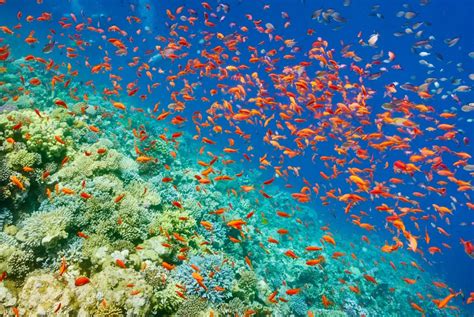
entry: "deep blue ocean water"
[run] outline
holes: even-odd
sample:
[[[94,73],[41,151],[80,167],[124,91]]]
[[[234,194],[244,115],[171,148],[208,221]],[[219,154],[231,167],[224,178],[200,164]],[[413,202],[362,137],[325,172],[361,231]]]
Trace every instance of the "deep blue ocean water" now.
[[[297,62],[310,47],[315,37],[320,37],[329,42],[328,48],[334,49],[334,55],[340,59],[339,53],[344,45],[351,44],[364,61],[370,62],[375,54],[383,53],[382,61],[391,50],[396,56],[394,63],[401,65],[402,69],[397,71],[390,70],[375,80],[367,81],[366,85],[378,91],[383,91],[385,86],[393,82],[420,84],[427,78],[435,78],[444,87],[444,91],[427,102],[439,112],[453,108],[457,109],[456,130],[471,141],[457,144],[452,150],[473,153],[472,113],[460,111],[461,106],[472,102],[472,91],[456,93],[460,101],[455,100],[449,95],[459,84],[471,86],[470,74],[474,73],[473,60],[468,54],[474,51],[473,30],[474,1],[465,0],[458,1],[434,0],[423,6],[419,1],[379,1],[353,0],[349,6],[344,6],[343,1],[296,1],[246,1],[225,1],[231,9],[217,29],[223,33],[232,32],[231,22],[237,26],[246,23],[245,13],[274,24],[280,35],[287,39],[294,39],[302,52],[295,53]],[[133,37],[137,25],[124,23],[125,18],[133,14],[142,18],[142,32],[146,33],[147,42],[130,43],[129,47],[140,46],[139,55],[145,50],[154,48],[156,44],[152,39],[157,34],[165,34],[171,22],[166,20],[165,9],[169,7],[176,8],[182,5],[202,10],[198,2],[184,1],[128,1],[124,0],[90,1],[86,0],[60,1],[45,0],[41,6],[32,1],[8,1],[7,5],[0,7],[1,25],[13,25],[17,23],[16,14],[20,9],[24,16],[30,14],[36,16],[45,11],[50,12],[55,16],[69,17],[69,13],[73,13],[80,19],[91,17],[109,25],[117,20],[117,25]],[[443,249],[442,253],[419,258],[419,262],[436,275],[444,278],[455,291],[462,290],[466,297],[474,289],[473,259],[465,253],[459,239],[474,239],[474,232],[472,228],[472,210],[461,204],[457,208],[449,226],[439,219],[437,225],[443,225],[451,235],[449,239],[439,234],[431,233],[432,245],[439,245],[443,242],[448,242],[452,249]],[[314,212],[323,214],[332,221],[331,225],[336,231],[359,235],[366,234],[350,224],[340,205],[322,206],[318,200],[314,200]],[[318,183],[324,189],[326,181],[320,177],[321,162],[311,160],[311,154],[306,149],[306,155],[294,159],[290,164],[301,167],[301,175],[311,183]],[[46,36],[55,30],[54,40],[62,32],[56,21],[35,25],[35,36],[41,41],[32,48],[25,48],[29,54],[39,54],[46,42]],[[100,63],[104,53],[96,47],[103,41],[100,34],[86,33],[82,39],[89,43],[87,61],[92,65]],[[449,206],[452,200],[466,202],[466,195],[472,195],[472,190],[464,193],[451,188],[445,196],[431,195],[428,208],[432,203]],[[343,23],[338,22],[320,23],[311,17],[314,10],[330,8],[339,12],[347,21]],[[70,62],[79,72],[79,77],[84,83],[90,79],[83,58],[68,61],[60,50],[54,50],[49,56],[59,61]],[[131,101],[138,106],[151,109],[156,102],[166,105],[172,101],[161,86],[143,103],[135,99]],[[278,161],[278,157],[270,146],[237,141],[237,147],[255,146],[254,155],[258,157],[268,154]],[[135,70],[126,66],[130,59],[111,56],[115,68],[122,66],[121,77],[136,79]],[[248,45],[267,50],[279,46],[272,43],[263,35],[249,37]],[[357,206],[361,210],[371,211],[371,223],[383,224],[385,215],[376,214],[374,202],[366,201]],[[203,78],[194,95],[199,98],[215,87],[213,82]],[[152,65],[165,71],[176,70],[176,64],[158,58]],[[380,34],[375,47],[361,47],[357,42],[360,38],[366,41],[374,33]],[[184,112],[183,116],[190,117],[194,111],[206,111],[206,104],[195,103]],[[394,32],[404,32],[408,28],[412,28],[415,23],[422,23],[414,32],[423,31],[418,38],[413,33],[395,37]],[[432,37],[432,49],[413,48],[415,42]],[[377,110],[386,101],[380,92],[369,103]],[[196,52],[205,49],[201,42],[202,34],[190,40]],[[106,74],[93,77],[97,86],[109,84]],[[386,159],[391,163],[404,157],[396,152],[386,154]],[[287,183],[298,189],[302,186],[301,178],[291,177]],[[381,226],[375,234],[382,240],[392,238]],[[404,194],[416,190],[418,184],[414,181],[403,188]],[[399,11],[414,12],[416,16],[410,19],[396,16]],[[413,148],[423,148],[426,142],[422,137],[411,144]],[[343,188],[348,185],[342,179],[333,182],[333,188]],[[140,89],[145,90],[147,79],[143,77],[136,82]],[[443,41],[458,37],[460,42],[450,47]],[[262,133],[262,129],[246,130],[257,137]],[[270,170],[265,170],[263,179],[268,179],[275,174]],[[314,29],[314,36],[310,39],[304,35],[308,29]],[[227,136],[215,136],[215,140],[224,144]],[[334,145],[330,143],[319,148],[323,154],[326,146],[328,150]],[[472,180],[472,176],[461,171],[464,180]],[[250,56],[248,52],[242,51],[242,61]],[[431,63],[433,67],[420,64],[420,59]],[[290,21],[291,27],[283,29],[284,21]],[[282,19],[282,12],[287,12],[289,20]],[[429,52],[429,56],[421,57],[420,52]],[[17,45],[25,45],[20,37]],[[150,2],[151,9],[143,8]],[[269,8],[264,10],[263,5],[268,4]],[[144,60],[153,57],[143,55]],[[111,16],[111,23],[106,22]],[[190,132],[194,127],[187,127]]]

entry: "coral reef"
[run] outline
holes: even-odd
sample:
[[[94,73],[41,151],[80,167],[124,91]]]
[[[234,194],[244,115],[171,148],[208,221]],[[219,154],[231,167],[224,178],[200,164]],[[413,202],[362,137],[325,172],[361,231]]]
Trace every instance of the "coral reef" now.
[[[317,316],[374,316],[408,310],[412,295],[403,284],[392,282],[401,280],[400,273],[390,268],[385,260],[375,268],[369,265],[377,251],[375,247],[335,233],[337,247],[325,243],[313,258],[323,260],[316,266],[309,266],[302,258],[313,254],[302,250],[310,244],[319,246],[324,232],[314,229],[324,226],[327,220],[308,207],[296,206],[288,191],[266,188],[272,198],[263,200],[257,191],[240,191],[242,187],[261,183],[260,171],[237,177],[234,182],[216,181],[217,176],[240,174],[243,164],[227,164],[231,158],[226,155],[207,153],[210,163],[195,159],[199,149],[193,142],[181,147],[166,127],[132,113],[126,119],[114,115],[111,106],[92,92],[88,101],[77,100],[63,91],[32,87],[30,93],[0,105],[0,314],[8,315],[15,306],[21,316],[48,316],[57,313],[64,316],[210,316],[242,316],[253,313],[258,316],[283,315],[306,316],[309,310]],[[332,256],[338,250],[360,249],[360,260],[350,264]],[[342,280],[349,285],[359,285],[360,294],[330,289],[326,285],[340,285]],[[5,90],[21,86],[13,74],[0,74]],[[275,215],[275,210],[293,212],[297,221],[289,221]],[[10,72],[19,72],[25,59],[8,62]],[[404,255],[387,255],[395,263],[412,261],[411,257]],[[367,282],[363,274],[376,275],[377,285]],[[392,301],[391,286],[396,287],[400,301]],[[285,255],[290,244],[298,255],[293,258]],[[285,291],[300,287],[300,294],[290,297]],[[440,315],[431,305],[425,308],[433,316]],[[420,277],[417,287],[432,287]],[[228,225],[233,220],[243,220],[243,226]],[[322,295],[330,297],[330,304],[322,304]],[[423,277],[427,274],[413,269],[412,274]],[[49,82],[46,74],[31,73]],[[87,282],[77,283],[79,276],[87,277]],[[438,297],[440,291],[432,289]]]
[[[35,213],[21,223],[19,224],[20,228],[16,236],[16,237],[20,242],[25,244],[30,248],[34,248],[40,246],[47,248],[53,248],[60,242],[68,237],[68,229],[71,224],[72,217],[71,212],[64,208],[59,208],[59,209],[47,212],[41,212]]]
[[[176,314],[177,317],[195,317],[204,316],[205,313],[208,308],[208,302],[205,300],[196,296],[190,296],[189,298],[182,303]]]
[[[228,260],[224,260],[223,257],[216,255],[209,255],[205,256],[192,256],[189,260],[178,267],[173,273],[174,278],[185,286],[188,294],[195,295],[206,299],[213,303],[220,303],[231,296],[231,286],[234,280],[235,273]],[[202,278],[201,285],[193,275],[194,270],[193,266],[197,267]]]
[[[290,307],[291,311],[296,315],[294,316],[304,316],[306,315],[309,308],[305,301],[304,297],[300,296],[296,296],[290,300]]]

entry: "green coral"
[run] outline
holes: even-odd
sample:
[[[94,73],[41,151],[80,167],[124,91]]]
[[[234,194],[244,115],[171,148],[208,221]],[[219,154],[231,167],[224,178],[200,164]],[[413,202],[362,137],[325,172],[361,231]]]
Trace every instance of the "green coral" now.
[[[82,248],[82,256],[89,259],[94,263],[95,263],[101,260],[96,254],[101,250],[108,251],[110,242],[107,237],[99,234],[91,234],[88,238],[84,240]],[[104,253],[103,251],[99,253]]]
[[[228,302],[219,304],[218,309],[218,311],[219,315],[226,316],[239,316],[244,315],[245,309],[246,311],[246,306],[244,302],[241,299],[237,298],[233,298]]]
[[[196,223],[195,219],[190,216],[188,212],[176,209],[165,209],[162,213],[155,215],[154,219],[151,222],[149,229],[157,233],[160,232],[169,233],[167,234],[177,233],[184,237],[188,237],[194,234],[194,230]]]
[[[122,219],[122,223],[116,226],[117,232],[121,239],[133,242],[138,242],[145,238],[147,233],[146,228],[146,218],[142,217],[139,211],[134,208],[129,208],[125,209],[121,209],[117,215]]]
[[[149,208],[159,206],[161,203],[161,198],[158,192],[152,187],[148,183],[137,181],[136,180],[131,182],[124,188],[129,194],[129,196],[134,198],[142,205]]]
[[[111,250],[119,251],[126,250],[131,251],[135,249],[135,245],[131,242],[127,240],[117,240],[112,242],[111,242],[110,246]]]
[[[95,313],[95,317],[124,317],[126,316],[123,311],[123,309],[114,305],[105,304],[103,305],[101,304]]]
[[[208,252],[209,250],[208,246],[202,242],[205,240],[195,232],[196,225],[196,220],[186,211],[175,209],[166,208],[162,213],[155,214],[149,225],[149,234],[158,234],[169,241],[170,237],[179,243],[172,243],[172,247],[169,252],[172,253],[177,253],[182,246],[182,242],[175,239],[173,234],[177,234],[186,240],[186,244],[190,247],[192,252]]]
[[[10,256],[7,261],[7,269],[6,271],[9,277],[20,279],[24,278],[31,270],[33,266],[34,262],[34,256],[31,252],[23,251],[25,250],[16,249]]]
[[[159,236],[156,236],[149,238],[140,244],[141,249],[137,252],[141,260],[148,260],[156,262],[161,262],[163,257],[170,254],[170,249],[162,245],[166,242],[165,237]]]
[[[253,271],[245,270],[239,273],[240,277],[234,284],[232,291],[233,295],[243,300],[247,301],[251,301],[256,298],[257,288],[258,279],[256,273]]]
[[[41,246],[48,247],[53,247],[62,240],[66,239],[69,235],[67,231],[71,224],[72,214],[65,208],[60,208],[47,212],[38,212],[33,214],[21,223],[19,232],[17,233],[16,238],[31,248]]]
[[[204,312],[208,309],[208,304],[207,300],[202,299],[196,296],[191,296],[183,302],[176,314],[177,317],[194,317],[203,316]]]
[[[72,180],[80,180],[84,178],[91,178],[95,176],[111,174],[112,175],[120,175],[122,171],[122,164],[129,164],[129,162],[125,156],[113,148],[113,143],[105,139],[101,139],[100,141],[92,145],[83,146],[79,155],[75,156],[73,161],[59,171],[57,176],[61,179]],[[98,153],[99,148],[105,150],[105,153]],[[86,155],[83,153],[90,153],[90,155]]]
[[[76,180],[83,178],[89,178],[110,173],[111,174],[120,172],[120,168],[119,164],[121,156],[120,153],[112,149],[108,149],[112,145],[110,142],[102,141],[90,146],[83,147],[81,150],[81,154],[75,157],[73,161],[59,171],[57,176],[61,179]],[[102,154],[98,153],[98,149],[104,149],[107,151]],[[83,153],[90,153],[90,155],[86,155]]]
[[[32,109],[22,109],[24,110],[12,111],[6,114],[0,114],[0,137],[5,139],[11,137],[17,142],[24,142],[29,153],[38,153],[47,161],[56,160],[60,160],[69,153],[74,143],[71,137],[71,128],[66,122],[48,118],[45,116],[39,117]],[[56,137],[65,142],[64,145],[56,139]],[[18,128],[18,124],[22,125]]]
[[[21,279],[31,270],[33,263],[34,259],[33,255],[29,252],[20,249],[12,243],[0,243],[0,272],[7,272],[8,277]]]
[[[155,291],[152,298],[153,306],[153,311],[158,312],[160,316],[160,314],[169,314],[176,311],[180,307],[183,302],[183,298],[178,295],[177,291],[183,291],[177,287],[175,283],[170,281],[164,289],[159,291]]]
[[[151,286],[152,286],[155,291],[163,290],[166,286],[169,278],[167,273],[164,268],[150,264],[146,268],[143,273],[145,281]]]
[[[41,164],[41,156],[37,153],[31,153],[24,149],[20,149],[15,151],[10,152],[6,155],[8,167],[13,170],[21,170],[24,166],[32,167]]]

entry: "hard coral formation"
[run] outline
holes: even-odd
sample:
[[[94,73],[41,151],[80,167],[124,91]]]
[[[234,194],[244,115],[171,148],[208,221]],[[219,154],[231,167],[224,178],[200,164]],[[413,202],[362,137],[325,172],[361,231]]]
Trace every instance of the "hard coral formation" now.
[[[229,260],[224,260],[223,256],[213,255],[205,255],[201,256],[192,256],[189,260],[178,267],[174,272],[174,278],[185,286],[188,294],[195,295],[206,299],[213,303],[220,303],[231,296],[231,286],[234,280],[235,274],[234,270],[229,263]],[[194,269],[192,266],[198,267],[200,271],[199,272],[202,278],[202,286],[193,275]]]
[[[158,315],[168,315],[172,313],[177,311],[180,306],[183,302],[183,298],[178,295],[177,291],[181,291],[180,290],[175,283],[170,282],[163,290],[155,291],[151,299],[153,307],[152,312]]]
[[[34,262],[34,257],[32,253],[21,249],[17,246],[3,242],[4,243],[0,243],[0,272],[6,272],[7,276],[11,277],[15,279],[20,279],[26,276],[30,271],[33,266]]]
[[[76,302],[75,297],[75,289],[69,286],[69,284],[56,279],[52,274],[44,273],[35,273],[37,274],[32,274],[26,279],[25,283],[18,296],[19,308],[20,314],[23,315],[42,316],[46,316],[52,314],[61,302],[61,314],[67,314],[79,310],[79,303]]]
[[[0,135],[3,139],[12,138],[17,142],[25,144],[27,151],[31,153],[38,153],[45,161],[52,160],[61,160],[74,145],[74,141],[70,137],[72,129],[67,122],[60,120],[49,120],[48,118],[38,116],[33,110],[25,109],[21,110],[0,114]],[[62,142],[58,141],[58,137]],[[21,124],[19,128],[16,127]]]
[[[235,281],[232,290],[233,295],[248,302],[251,302],[256,299],[257,294],[257,289],[258,279],[256,274],[254,271],[246,270],[242,270],[239,274],[240,277]]]
[[[196,296],[190,296],[187,300],[183,302],[176,314],[177,317],[197,317],[204,316],[209,304],[206,300]]]
[[[119,152],[111,148],[113,143],[105,139],[101,139],[100,141],[92,145],[83,146],[80,150],[82,155],[77,155],[71,163],[66,165],[58,172],[57,177],[61,180],[66,180],[70,181],[110,174],[119,176],[121,172],[120,163],[123,157]],[[98,153],[98,149],[105,149],[105,153]],[[86,155],[83,153],[91,153],[90,155]]]
[[[17,239],[28,246],[28,248],[33,248],[41,246],[46,248],[50,248],[54,247],[69,236],[68,229],[71,224],[71,212],[64,208],[59,209],[47,212],[40,212],[33,214],[28,218],[23,221],[20,225],[20,229],[16,236]]]

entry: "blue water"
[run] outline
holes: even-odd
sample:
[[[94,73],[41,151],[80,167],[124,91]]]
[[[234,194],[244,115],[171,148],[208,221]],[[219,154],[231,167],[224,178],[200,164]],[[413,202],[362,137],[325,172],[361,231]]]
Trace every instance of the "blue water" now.
[[[390,69],[375,80],[364,79],[364,85],[378,92],[368,102],[372,108],[371,118],[385,111],[380,106],[389,100],[382,95],[386,85],[396,82],[420,85],[428,78],[435,78],[444,91],[425,101],[417,97],[415,93],[398,89],[397,97],[402,98],[406,94],[416,102],[428,104],[438,113],[456,108],[457,117],[455,121],[459,143],[450,142],[451,150],[473,154],[472,113],[460,111],[461,106],[472,102],[473,92],[458,92],[459,103],[451,97],[451,93],[459,84],[471,86],[470,74],[474,73],[473,60],[467,55],[474,50],[472,42],[474,1],[432,0],[425,6],[414,0],[407,4],[397,1],[354,1],[348,6],[344,6],[342,1],[275,1],[268,2],[270,8],[263,10],[264,2],[254,1],[227,1],[230,11],[214,30],[227,35],[238,30],[241,25],[250,25],[244,14],[251,14],[254,20],[263,19],[262,25],[272,23],[276,29],[275,33],[286,39],[294,39],[300,51],[294,53],[296,59],[277,63],[275,72],[281,71],[286,62],[295,64],[308,58],[304,55],[319,36],[328,42],[328,49],[333,49],[334,59],[349,68],[352,61],[341,57],[340,50],[348,43],[362,60],[361,65],[371,62],[374,55],[382,53],[381,65],[373,65],[374,70],[399,64],[402,70]],[[161,70],[166,74],[154,77],[163,82],[151,93],[146,92],[149,79],[143,74],[137,79],[136,67],[128,67],[134,55],[146,62],[158,52],[145,55],[145,50],[154,50],[155,45],[164,45],[153,38],[161,33],[166,37],[172,22],[167,18],[165,11],[169,6],[172,12],[181,5],[196,10],[201,17],[203,9],[198,2],[192,4],[188,1],[92,1],[79,0],[64,2],[46,0],[40,6],[32,1],[10,1],[0,8],[1,24],[11,26],[17,23],[16,14],[20,9],[24,16],[30,15],[37,16],[46,11],[54,14],[51,22],[29,24],[24,20],[20,38],[9,39],[11,46],[25,47],[23,39],[33,27],[39,44],[24,48],[25,55],[30,54],[41,56],[41,50],[51,36],[53,40],[74,47],[73,30],[60,29],[57,21],[62,17],[69,19],[72,12],[81,22],[91,17],[96,28],[116,25],[129,34],[121,38],[128,47],[128,56],[117,56],[113,54],[114,49],[98,33],[82,32],[81,39],[87,44],[85,51],[78,50],[80,57],[73,59],[66,58],[64,50],[56,49],[45,57],[54,59],[56,63],[71,63],[79,72],[78,79],[84,83],[92,79],[100,92],[105,87],[111,87],[108,73],[91,76],[86,64],[95,65],[103,61],[105,47],[112,61],[113,73],[123,77],[122,87],[133,81],[140,90],[134,97],[120,96],[131,105],[149,110],[159,101],[160,111],[172,102],[164,77],[179,72],[180,61],[158,58],[149,65]],[[444,236],[431,227],[431,221],[420,222],[419,236],[423,236],[426,226],[430,231],[431,245],[441,246],[444,241],[453,249],[442,248],[442,254],[413,255],[418,263],[435,276],[443,278],[454,291],[462,290],[466,300],[474,284],[473,259],[467,255],[459,241],[473,239],[472,212],[464,203],[471,201],[472,189],[466,192],[459,192],[454,185],[448,183],[446,195],[442,196],[433,193],[420,204],[421,208],[435,214],[432,204],[448,206],[454,201],[456,209],[448,225],[445,219],[437,219],[435,224],[447,230],[451,237]],[[329,222],[334,232],[349,237],[367,235],[379,241],[391,241],[392,235],[384,229],[386,215],[374,209],[385,200],[381,199],[369,200],[354,207],[354,212],[365,211],[369,213],[366,222],[376,225],[377,231],[369,233],[350,224],[351,218],[343,212],[345,205],[337,201],[325,207],[319,198],[313,197],[310,208]],[[351,192],[344,176],[328,182],[319,175],[320,170],[330,173],[307,147],[302,156],[285,160],[285,164],[300,167],[300,175],[313,185],[318,184],[321,192],[334,188],[341,188],[343,193]],[[242,123],[242,128],[253,137],[249,141],[233,136],[242,154],[249,145],[254,147],[250,164],[239,155],[237,160],[255,169],[259,168],[258,158],[268,154],[268,159],[276,166],[281,156],[271,145],[260,142],[267,129]],[[372,149],[368,154],[382,159],[375,172],[376,179],[388,181],[392,176],[405,179],[405,185],[392,190],[407,195],[420,190],[419,184],[425,180],[419,176],[411,180],[408,176],[395,175],[391,167],[383,169],[384,162],[408,161],[404,152],[388,151],[381,154]],[[194,112],[199,111],[204,115],[212,102],[199,102],[219,82],[195,75],[194,80],[198,85],[194,91],[195,102],[189,103],[181,115],[190,121]],[[196,23],[196,37],[186,39],[192,44],[189,54],[183,61],[196,57],[205,49],[209,50],[219,42],[214,39],[209,47],[204,46],[202,31],[207,30],[201,23]],[[269,41],[267,36],[250,30],[246,44],[268,51],[281,47],[281,42]],[[321,23],[310,17],[315,10],[330,8],[338,12],[348,21]],[[279,186],[290,185],[289,192],[297,192],[304,184],[301,177],[292,176],[275,181]],[[330,140],[323,144],[318,144],[318,155],[334,155],[333,149],[338,140]],[[247,63],[251,53],[247,50],[240,50],[241,64],[249,64],[252,71],[260,72],[265,77],[263,68]],[[431,144],[443,144],[435,140],[427,140],[422,136],[411,143],[411,149],[419,149]],[[226,146],[229,135],[209,132],[211,137],[222,148]],[[366,41],[375,33],[380,34],[375,47],[358,45],[359,39]],[[412,49],[415,42],[432,37],[431,49],[420,48]],[[413,33],[422,31],[422,35],[408,34],[397,37],[394,32],[404,32],[416,23],[422,23]],[[417,15],[410,19],[395,16],[400,10],[413,12]],[[262,170],[262,179],[268,179],[276,175],[271,167]],[[460,169],[455,176],[467,181],[472,180],[472,175]],[[389,51],[395,53],[395,60],[389,64],[382,63]],[[127,23],[126,18],[132,15],[140,17],[142,24]],[[457,37],[461,38],[457,44],[450,47],[443,41]],[[182,129],[194,135],[194,125],[188,124]],[[458,159],[453,156],[443,162],[449,166]],[[234,107],[246,107],[246,102],[233,101]],[[473,314],[472,305],[463,305],[463,309]],[[223,128],[233,128],[224,120],[220,120]],[[309,28],[315,31],[313,36],[304,36]],[[420,59],[432,64],[433,68],[420,64]],[[376,132],[376,127],[368,126],[366,132]],[[232,84],[232,80],[224,79],[220,84]],[[290,18],[283,20],[281,12],[286,12]],[[312,220],[312,215],[301,215],[303,219]],[[430,56],[420,57],[420,52],[429,52]],[[147,94],[147,99],[143,102],[138,96]],[[283,28],[284,22],[291,22],[291,27]],[[226,98],[219,92],[215,100]],[[352,72],[350,80],[354,83],[357,79]],[[276,101],[285,100],[280,96],[275,96]],[[389,133],[398,133],[393,126]],[[430,135],[440,136],[443,130]],[[137,53],[132,52],[134,46],[139,48]],[[361,168],[370,167],[365,161]],[[413,224],[408,221],[407,227],[413,228]],[[269,94],[277,91],[269,87]],[[418,245],[424,245],[421,237]],[[342,172],[347,167],[338,167]]]

